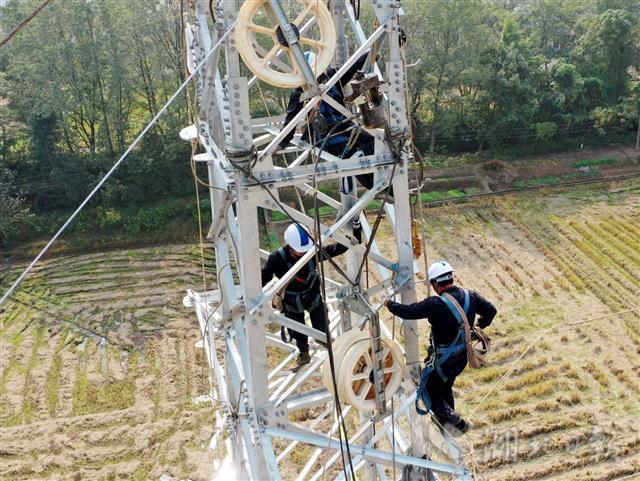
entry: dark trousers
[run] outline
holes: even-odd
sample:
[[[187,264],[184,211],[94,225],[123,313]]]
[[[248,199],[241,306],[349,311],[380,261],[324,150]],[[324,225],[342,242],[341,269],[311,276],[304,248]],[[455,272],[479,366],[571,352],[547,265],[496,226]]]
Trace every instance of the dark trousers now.
[[[309,312],[311,322],[313,328],[326,333],[325,328],[325,309],[323,301],[320,301],[320,304]],[[288,330],[290,337],[296,341],[296,344],[300,352],[309,352],[308,336],[302,333],[289,329]],[[284,314],[291,319],[304,325],[304,312],[298,313],[285,312]]]
[[[372,155],[374,154],[374,149],[375,141],[374,137],[365,131],[361,131],[352,149],[346,153],[343,157],[348,158],[355,154],[356,150],[361,150],[365,156]],[[345,137],[345,142],[337,142],[325,148],[332,155],[338,156],[342,155],[349,137]],[[369,190],[373,187],[374,175],[372,173],[357,175],[356,177],[362,186]]]
[[[435,369],[431,374],[427,382],[427,391],[431,401],[431,410],[441,424],[449,423],[455,426],[461,421],[461,417],[455,412],[455,402],[452,389],[455,379],[464,369],[467,363],[466,350],[452,356],[444,363],[441,365],[441,369],[447,378],[445,382]]]

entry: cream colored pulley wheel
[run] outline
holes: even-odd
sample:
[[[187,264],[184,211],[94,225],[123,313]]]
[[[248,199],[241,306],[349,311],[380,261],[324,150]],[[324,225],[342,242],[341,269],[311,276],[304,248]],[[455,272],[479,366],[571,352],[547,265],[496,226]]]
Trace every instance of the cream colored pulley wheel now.
[[[305,77],[295,61],[291,49],[286,45],[285,38],[276,20],[276,16],[272,9],[268,0],[245,0],[238,14],[238,22],[235,28],[234,35],[236,46],[245,64],[260,79],[277,87],[293,89],[306,83]],[[318,77],[330,66],[336,46],[336,33],[332,17],[324,2],[316,0],[292,0],[282,5],[295,10],[289,19],[296,15],[292,23],[294,29],[299,35],[298,41],[304,51],[312,51],[315,55],[315,61],[310,68]],[[301,35],[298,30],[311,18],[315,18],[315,23]],[[285,56],[281,59],[276,54],[281,50],[285,52]]]
[[[336,381],[339,385],[342,360],[344,359],[347,352],[355,343],[359,343],[370,344],[368,333],[355,328],[340,335],[337,339],[332,342],[333,355],[334,359],[336,375]],[[329,357],[328,355],[325,359],[322,370],[322,375],[323,383],[329,392],[334,393]]]
[[[373,382],[373,356],[370,339],[368,343],[355,343],[341,362],[340,379],[338,383],[339,393],[343,401],[359,410],[372,410],[376,409],[375,398],[375,388]],[[383,378],[385,398],[390,399],[398,389],[402,381],[405,364],[401,346],[397,341],[386,338],[381,338],[383,353]]]

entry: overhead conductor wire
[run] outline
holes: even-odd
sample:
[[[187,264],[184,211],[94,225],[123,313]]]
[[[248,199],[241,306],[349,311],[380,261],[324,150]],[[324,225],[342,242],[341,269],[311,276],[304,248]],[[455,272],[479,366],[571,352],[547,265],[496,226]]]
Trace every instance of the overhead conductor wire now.
[[[345,460],[345,455],[342,440],[343,434],[345,441],[346,455],[348,459],[351,477],[353,481],[356,480],[355,472],[350,451],[349,442],[349,438],[345,420],[342,411],[341,403],[337,385],[335,361],[328,314],[325,277],[323,261],[322,236],[320,230],[320,220],[318,204],[317,167],[321,152],[326,143],[337,127],[347,120],[346,119],[334,125],[325,138],[319,152],[315,151],[316,138],[315,137],[315,132],[310,132],[309,124],[307,123],[308,132],[314,146],[312,150],[313,170],[314,208],[314,224],[316,241],[318,247],[316,251],[317,260],[316,264],[320,270],[321,293],[323,302],[323,306],[324,326],[326,334],[328,356],[332,382],[335,398],[335,412],[338,418],[339,426],[338,431],[343,468],[346,480],[349,481]],[[343,273],[343,275],[350,283],[351,281],[347,275]],[[315,78],[319,77],[317,70],[314,74]],[[323,478],[325,468],[323,465]]]
[[[324,267],[322,262],[323,258],[322,239],[320,227],[321,227],[318,207],[317,184],[316,174],[319,154],[312,150],[314,168],[313,173],[314,203],[314,224],[315,236],[318,247],[316,253],[317,259],[316,264],[320,270],[321,293],[323,301],[325,331],[327,334],[327,349],[332,381],[335,397],[335,409],[341,427],[338,431],[340,440],[340,447],[343,464],[345,479],[349,479],[346,469],[345,456],[342,440],[343,433],[345,440],[346,454],[349,464],[352,480],[356,480],[349,444],[349,438],[344,417],[342,413],[340,398],[338,391],[337,384],[335,362],[328,315],[326,288]],[[320,150],[320,154],[326,143],[329,136],[327,136],[324,141]],[[315,131],[313,134],[313,142],[315,146]],[[335,125],[332,130],[336,128],[338,124]]]
[[[34,11],[17,25],[0,43],[0,48],[4,46],[7,43],[24,27],[53,0],[44,0]]]
[[[195,67],[193,71],[184,81],[175,92],[141,132],[127,149],[81,203],[45,246],[5,293],[0,300],[0,306],[7,300],[22,281],[49,249],[58,238],[74,220],[80,212],[113,174],[142,139],[169,107],[188,85],[193,78],[208,61],[209,57],[214,53],[234,28],[237,20],[234,20],[226,31],[214,45],[199,64]]]

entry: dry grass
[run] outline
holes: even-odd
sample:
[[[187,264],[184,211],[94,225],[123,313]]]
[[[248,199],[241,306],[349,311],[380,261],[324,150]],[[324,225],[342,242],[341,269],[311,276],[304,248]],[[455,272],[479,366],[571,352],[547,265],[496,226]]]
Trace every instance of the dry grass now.
[[[466,242],[455,243],[455,238],[449,238],[451,250],[455,250],[464,268],[459,274],[465,286],[473,286],[497,302],[501,314],[497,323],[488,330],[496,342],[489,367],[464,377],[464,401],[482,397],[506,372],[537,332],[556,322],[580,320],[586,311],[594,316],[618,310],[625,305],[623,292],[638,292],[640,286],[638,258],[638,228],[632,223],[640,221],[638,198],[628,196],[624,207],[610,205],[586,191],[577,196],[574,205],[559,196],[543,201],[530,197],[512,197],[494,203],[493,208],[503,220],[499,228],[480,230],[475,226],[472,234],[482,241],[486,255]],[[600,464],[611,459],[612,454],[594,449],[567,461],[567,450],[590,443],[590,430],[607,425],[609,419],[625,419],[633,426],[640,411],[629,399],[637,397],[640,390],[637,378],[640,373],[637,357],[640,352],[640,325],[635,314],[609,318],[601,323],[557,330],[549,334],[521,359],[509,376],[478,409],[489,431],[472,437],[479,457],[490,456],[481,469],[487,480],[542,479],[555,475],[554,479],[612,479],[604,474],[600,477],[584,474],[598,471]],[[492,457],[489,453],[506,450],[515,425],[519,437],[525,436],[520,426],[532,427],[537,446],[513,457]],[[529,263],[518,249],[523,245],[537,252]],[[478,284],[478,279],[490,279],[499,288],[495,292],[487,282]],[[624,454],[631,463],[640,464],[637,454]],[[523,468],[505,469],[511,462],[524,463]],[[547,434],[542,429],[555,423],[560,423]],[[554,441],[543,441],[552,432],[557,434]],[[597,272],[607,272],[607,279],[598,278]],[[621,435],[630,432],[619,425]],[[579,427],[585,428],[579,433],[569,433]],[[625,219],[614,224],[613,218]],[[627,216],[618,211],[632,212]],[[632,452],[623,447],[620,452]]]
[[[16,297],[31,307],[23,309],[20,304],[9,304],[10,318],[2,315],[0,393],[0,433],[4,449],[14,454],[10,463],[0,462],[0,479],[157,479],[165,469],[181,477],[210,477],[201,473],[202,469],[210,465],[212,454],[205,451],[211,432],[211,405],[195,405],[191,398],[205,392],[207,371],[201,368],[204,357],[192,347],[198,338],[195,320],[181,306],[184,287],[195,286],[199,270],[198,260],[189,253],[191,246],[169,246],[134,251],[78,256],[42,263]],[[100,346],[98,336],[103,336],[108,342]]]
[[[488,417],[492,423],[499,423],[505,421],[510,421],[531,414],[531,411],[527,408],[517,407],[494,412],[488,413]]]
[[[567,195],[550,192],[542,198],[526,194],[464,206],[449,206],[428,212],[430,258],[451,256],[462,284],[483,294],[498,305],[499,316],[487,331],[495,340],[489,368],[467,371],[456,381],[457,409],[475,424],[470,434],[484,479],[495,481],[561,479],[605,481],[640,465],[639,438],[631,429],[640,415],[637,405],[640,344],[640,324],[635,316],[608,319],[595,327],[588,325],[553,331],[527,353],[481,405],[476,404],[509,369],[537,334],[554,323],[616,311],[629,300],[625,292],[636,292],[640,239],[638,200],[631,195],[611,206],[596,187]],[[48,312],[42,315],[12,303],[2,314],[0,337],[3,360],[0,382],[0,433],[6,454],[0,466],[0,477],[7,479],[157,479],[165,471],[178,478],[210,479],[213,473],[201,471],[211,463],[212,453],[206,449],[213,423],[212,408],[194,404],[192,398],[207,391],[207,374],[202,354],[192,346],[199,338],[194,317],[180,305],[185,287],[201,288],[197,249],[169,247],[75,257],[43,264],[20,298]],[[312,449],[302,444],[284,466],[290,475],[306,462]],[[95,339],[87,339],[79,328],[93,329],[110,340],[103,356]],[[316,414],[312,410],[296,412],[295,421],[308,424]],[[270,366],[284,358],[281,350],[270,349]],[[349,433],[359,424],[354,413],[347,418]],[[594,442],[594,432],[604,432],[601,441]],[[61,317],[78,323],[59,325]],[[505,451],[516,442],[519,447],[514,453]]]

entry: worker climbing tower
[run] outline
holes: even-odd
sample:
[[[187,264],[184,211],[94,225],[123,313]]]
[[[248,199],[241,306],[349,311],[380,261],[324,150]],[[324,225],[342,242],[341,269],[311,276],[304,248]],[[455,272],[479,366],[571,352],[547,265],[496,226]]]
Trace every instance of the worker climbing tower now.
[[[377,315],[384,297],[398,295],[403,303],[415,302],[415,271],[409,192],[409,167],[413,159],[407,104],[401,4],[399,0],[371,0],[367,25],[360,23],[361,0],[192,0],[182,2],[188,71],[195,72],[193,123],[181,131],[181,138],[194,144],[193,162],[206,165],[213,221],[207,236],[215,253],[217,289],[204,292],[188,291],[183,303],[196,311],[211,375],[211,400],[216,403],[214,443],[226,443],[228,479],[276,480],[285,478],[301,480],[336,479],[473,479],[453,438],[416,414],[414,404],[420,357],[416,321],[405,321],[401,336]],[[323,332],[291,320],[272,307],[273,298],[295,275],[329,241],[349,246],[345,270],[335,264],[325,272],[323,295],[329,313],[330,338]],[[269,254],[260,245],[259,208],[269,215],[275,211],[308,228],[316,244],[282,277],[262,287],[260,275],[262,260]],[[332,155],[312,134],[324,128],[316,110],[322,100],[349,120],[343,124],[351,140],[364,129],[376,139],[374,155]],[[301,86],[302,110],[283,128],[283,115],[254,117],[263,96],[260,81],[282,89],[285,96]],[[311,362],[295,373],[289,370],[298,350],[278,336],[282,325],[312,337]],[[387,223],[395,234],[397,250],[388,256],[379,251],[375,238],[380,223]],[[335,100],[328,92],[365,55],[364,67],[343,87],[345,106]],[[373,174],[372,187],[358,194],[355,176]],[[365,239],[358,245],[350,226],[353,218],[360,218]],[[379,207],[375,222],[370,225],[362,210],[376,200]],[[376,283],[363,283],[364,264],[375,266]],[[339,198],[329,196],[323,186],[339,180],[342,189]],[[321,204],[337,209],[338,218],[319,218]],[[296,192],[300,201],[295,208],[281,200],[284,192]],[[306,212],[302,197],[314,201],[313,216]],[[324,138],[334,136],[337,125],[324,132]],[[307,131],[283,143],[290,132]],[[388,203],[390,186],[394,203]]]

